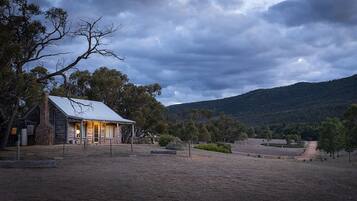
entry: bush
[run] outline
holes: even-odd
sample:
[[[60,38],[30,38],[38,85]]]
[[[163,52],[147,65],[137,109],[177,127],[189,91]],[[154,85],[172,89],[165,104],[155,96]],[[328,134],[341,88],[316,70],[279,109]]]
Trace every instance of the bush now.
[[[181,138],[175,137],[173,140],[166,145],[166,149],[173,150],[184,150],[184,143],[179,139]]]
[[[165,135],[161,135],[159,139],[159,145],[161,146],[165,146],[169,144],[169,143],[175,139],[175,137],[171,135],[163,134]]]
[[[218,144],[200,144],[195,146],[194,148],[201,149],[209,151],[212,151],[226,153],[232,153],[230,147],[230,146],[228,143],[229,146],[227,146],[227,144],[224,144],[220,143]]]
[[[217,146],[223,147],[231,152],[231,144],[217,142],[217,144],[216,142]]]

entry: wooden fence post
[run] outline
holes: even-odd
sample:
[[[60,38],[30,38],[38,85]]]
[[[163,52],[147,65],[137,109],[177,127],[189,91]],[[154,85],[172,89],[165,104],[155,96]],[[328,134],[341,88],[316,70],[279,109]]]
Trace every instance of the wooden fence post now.
[[[132,129],[131,142],[131,152],[133,152],[133,140],[135,132],[134,124],[132,124]]]
[[[112,138],[108,139],[110,140],[110,155],[112,158]]]

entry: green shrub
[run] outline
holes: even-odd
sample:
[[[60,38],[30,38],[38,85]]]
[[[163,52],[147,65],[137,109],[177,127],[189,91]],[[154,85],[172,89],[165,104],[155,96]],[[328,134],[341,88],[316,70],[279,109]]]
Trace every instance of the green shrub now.
[[[228,144],[226,144],[223,146],[220,142],[219,146],[218,144],[200,144],[195,146],[194,148],[201,149],[209,151],[212,151],[226,153],[232,153],[230,147],[231,146],[225,146]]]
[[[218,145],[216,146],[223,147],[226,149],[231,151],[231,144],[223,143],[219,142],[215,143]]]
[[[175,139],[175,137],[171,135],[163,134],[165,135],[161,135],[159,139],[159,145],[161,146],[165,146],[169,144],[169,143]]]

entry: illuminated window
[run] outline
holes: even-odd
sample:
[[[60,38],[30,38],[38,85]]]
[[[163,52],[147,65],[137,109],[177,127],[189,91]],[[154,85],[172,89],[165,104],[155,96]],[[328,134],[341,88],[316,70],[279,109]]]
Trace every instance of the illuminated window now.
[[[106,139],[112,139],[113,138],[114,128],[113,126],[109,125],[107,125],[106,128]]]

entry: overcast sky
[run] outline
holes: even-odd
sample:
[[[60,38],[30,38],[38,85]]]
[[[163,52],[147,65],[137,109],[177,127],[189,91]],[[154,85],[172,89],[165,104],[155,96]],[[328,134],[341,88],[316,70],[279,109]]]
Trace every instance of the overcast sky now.
[[[81,19],[93,19],[103,16],[102,24],[113,23],[121,27],[113,36],[105,41],[112,50],[126,58],[124,62],[105,57],[95,56],[79,65],[79,69],[93,71],[101,65],[117,69],[127,74],[132,82],[139,84],[159,83],[163,89],[159,100],[166,105],[227,97],[240,94],[254,89],[280,86],[302,81],[322,81],[349,76],[357,72],[357,0],[252,0],[123,0],[119,1],[109,0],[33,0],[44,8],[54,6],[63,8],[68,11],[73,27]],[[64,62],[69,60],[86,46],[81,40],[73,40],[64,44],[60,47],[73,52],[64,58]],[[57,61],[44,61],[44,65],[53,66]]]

